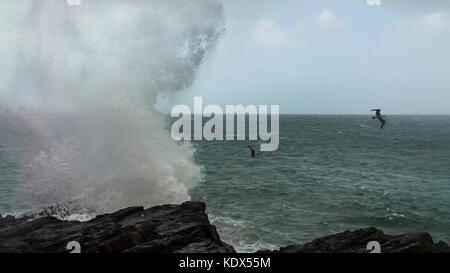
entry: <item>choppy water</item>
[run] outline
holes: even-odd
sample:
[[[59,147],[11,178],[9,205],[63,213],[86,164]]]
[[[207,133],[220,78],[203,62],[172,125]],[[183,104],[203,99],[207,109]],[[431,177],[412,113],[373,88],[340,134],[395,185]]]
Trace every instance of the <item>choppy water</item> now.
[[[280,146],[276,152],[265,153],[260,158],[251,158],[245,142],[234,141],[208,142],[197,142],[196,160],[204,166],[205,179],[202,184],[191,191],[192,199],[206,201],[210,216],[225,240],[243,252],[263,248],[272,248],[293,243],[303,243],[322,235],[369,226],[375,226],[392,233],[415,231],[429,231],[434,239],[450,242],[450,116],[389,116],[386,128],[380,131],[378,122],[367,116],[281,116],[280,121]]]
[[[196,149],[195,160],[203,167],[204,180],[190,191],[192,199],[206,202],[208,214],[224,240],[236,247],[237,251],[251,251],[263,248],[274,248],[293,243],[303,243],[322,235],[369,226],[375,226],[389,233],[397,233],[415,231],[429,231],[434,239],[450,242],[450,116],[389,116],[386,128],[380,131],[378,122],[367,116],[280,116],[280,145],[278,151],[265,153],[259,158],[250,158],[247,143],[259,148],[258,143],[245,141],[202,141],[194,142]],[[23,156],[34,148],[26,133],[15,130],[13,125],[0,122],[0,214],[23,212],[32,209],[31,204],[19,191],[26,178],[21,170]]]

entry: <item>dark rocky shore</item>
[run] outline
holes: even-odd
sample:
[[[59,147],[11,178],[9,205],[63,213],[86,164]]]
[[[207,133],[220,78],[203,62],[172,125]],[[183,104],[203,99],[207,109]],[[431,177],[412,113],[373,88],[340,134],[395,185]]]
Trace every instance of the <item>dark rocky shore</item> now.
[[[147,209],[140,207],[130,207],[111,214],[100,215],[88,222],[62,221],[51,216],[52,210],[44,210],[38,213],[17,218],[10,216],[4,217],[0,216],[0,253],[11,252],[19,252],[68,253],[67,244],[71,241],[78,241],[81,247],[81,252],[87,253],[91,252],[152,253],[236,253],[234,248],[222,241],[214,226],[210,224],[208,217],[205,211],[205,204],[200,202],[186,202],[180,205],[168,205],[158,206]],[[276,251],[262,250],[258,253],[325,253],[334,252],[357,253],[367,253],[367,243],[371,241],[379,241],[382,253],[450,253],[450,247],[444,242],[434,243],[430,235],[426,232],[410,233],[399,235],[388,235],[373,227],[353,231],[348,231],[320,238],[306,244],[283,247]]]

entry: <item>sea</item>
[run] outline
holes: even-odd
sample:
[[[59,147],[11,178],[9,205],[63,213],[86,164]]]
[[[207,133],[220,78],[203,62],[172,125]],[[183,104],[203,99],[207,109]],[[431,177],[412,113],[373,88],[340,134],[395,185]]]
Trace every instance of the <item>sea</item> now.
[[[191,141],[194,150],[193,159],[201,171],[201,180],[189,188],[190,199],[206,202],[209,219],[217,228],[222,240],[232,245],[240,252],[251,252],[261,249],[276,249],[282,246],[305,243],[318,237],[344,231],[374,226],[390,234],[424,231],[429,232],[435,241],[442,240],[450,244],[450,116],[388,115],[385,129],[379,129],[379,122],[368,115],[280,115],[279,147],[276,151],[266,152],[254,159],[250,155],[249,144],[258,151],[260,143],[256,141]],[[27,178],[21,161],[24,154],[32,152],[32,140],[26,133],[20,134],[11,133],[0,117],[0,215],[15,214],[33,209],[33,205],[20,191]]]

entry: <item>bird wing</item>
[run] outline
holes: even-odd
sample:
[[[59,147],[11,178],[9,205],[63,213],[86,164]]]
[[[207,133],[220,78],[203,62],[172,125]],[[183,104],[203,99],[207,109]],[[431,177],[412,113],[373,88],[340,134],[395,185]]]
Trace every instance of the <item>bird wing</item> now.
[[[380,117],[381,118],[378,118],[381,123],[380,129],[381,128],[382,129],[385,125],[386,121],[384,119]]]
[[[247,147],[251,149],[251,154],[254,155],[255,153],[255,151],[251,146],[247,145]]]
[[[375,109],[371,110],[376,112],[376,115],[381,115],[381,109]]]

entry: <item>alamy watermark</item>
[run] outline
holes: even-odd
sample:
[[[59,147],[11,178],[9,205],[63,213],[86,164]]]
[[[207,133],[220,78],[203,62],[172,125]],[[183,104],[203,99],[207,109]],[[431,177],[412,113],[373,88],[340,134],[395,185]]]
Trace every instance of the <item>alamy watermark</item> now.
[[[66,3],[70,6],[81,6],[82,4],[82,0],[66,0]]]
[[[370,253],[381,253],[381,246],[379,242],[377,241],[372,241],[368,242],[366,249],[369,250],[371,250]]]
[[[381,6],[382,3],[381,0],[366,0],[367,4],[370,6]]]
[[[81,253],[81,246],[79,242],[77,241],[70,241],[69,243],[68,241],[66,248],[67,250],[71,250],[70,253]]]
[[[203,108],[203,102],[202,97],[194,97],[194,112],[186,105],[177,105],[172,108],[171,115],[172,118],[178,118],[173,124],[171,130],[171,135],[173,139],[177,141],[184,140],[191,140],[192,136],[192,113],[194,118],[193,127],[193,140],[224,140],[223,128],[225,115],[226,131],[225,140],[246,140],[246,120],[248,117],[248,140],[259,140],[267,143],[260,143],[260,151],[274,151],[278,149],[279,143],[279,105],[270,105],[270,132],[268,129],[268,105],[250,105],[246,106],[240,105],[226,105],[225,114],[222,108],[217,105],[208,105]],[[203,117],[210,118],[203,126]],[[237,130],[235,130],[235,117],[237,120]]]

